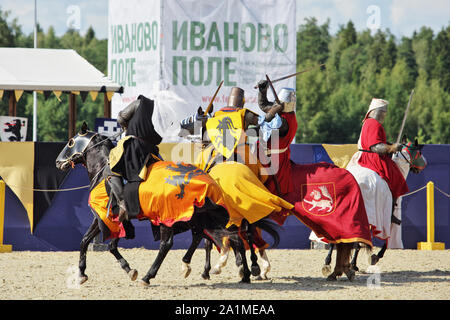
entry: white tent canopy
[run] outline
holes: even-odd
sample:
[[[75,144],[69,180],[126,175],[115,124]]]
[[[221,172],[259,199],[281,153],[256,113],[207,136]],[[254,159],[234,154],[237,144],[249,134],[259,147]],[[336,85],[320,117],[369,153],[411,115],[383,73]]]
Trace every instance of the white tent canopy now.
[[[4,92],[9,92],[9,116],[16,116],[16,104],[24,91],[45,92],[54,92],[57,97],[63,92],[69,94],[69,122],[68,135],[70,139],[75,133],[76,111],[76,95],[89,92],[95,101],[98,92],[104,92],[104,117],[111,118],[111,99],[114,92],[123,93],[123,87],[110,80],[103,74],[75,51],[70,49],[12,48],[0,48],[0,99]],[[36,137],[37,124],[36,111],[34,111],[33,126],[33,137]]]
[[[75,51],[70,49],[45,49],[23,48],[0,48],[0,90],[21,90],[32,91],[36,90],[61,91],[105,91],[122,92],[122,87],[111,81]]]

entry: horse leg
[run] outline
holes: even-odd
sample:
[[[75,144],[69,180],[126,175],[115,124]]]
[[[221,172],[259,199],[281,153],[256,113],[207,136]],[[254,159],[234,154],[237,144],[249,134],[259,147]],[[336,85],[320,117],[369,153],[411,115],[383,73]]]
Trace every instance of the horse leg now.
[[[359,268],[357,266],[357,259],[359,252],[361,248],[362,247],[358,244],[360,243],[355,243],[354,246],[355,252],[354,250],[354,255],[351,261],[350,265],[351,269],[355,271],[355,272],[359,271]]]
[[[150,279],[155,277],[159,269],[167,254],[172,247],[173,246],[173,242],[174,230],[161,224],[160,227],[161,235],[160,246],[158,254],[154,262],[149,270],[146,275],[142,278],[141,282],[144,286],[148,286],[150,283]]]
[[[203,279],[208,280],[210,279],[210,275],[209,273],[211,269],[211,253],[213,244],[211,240],[209,239],[205,239],[205,253],[206,253],[204,270],[201,276],[202,276]]]
[[[230,246],[229,238],[228,237],[224,237],[223,245],[221,249],[219,260],[216,265],[212,268],[211,273],[214,274],[219,274],[221,273],[221,269],[226,266],[229,254]]]
[[[267,273],[271,270],[271,266],[268,258],[265,249],[259,249],[259,253],[262,261],[262,268],[260,276],[258,279],[268,280]]]
[[[354,247],[354,244],[350,243],[345,243],[343,244],[342,245],[342,268],[349,281],[353,281],[355,277],[355,272],[351,267],[350,260],[352,248]]]
[[[387,248],[387,243],[385,242],[382,247],[378,254],[373,254],[371,257],[371,265],[375,265],[384,255],[385,252]]]
[[[128,263],[119,252],[118,250],[118,246],[119,238],[114,238],[116,239],[112,239],[108,246],[109,248],[110,253],[112,253],[117,260],[121,267],[128,275],[132,281],[136,280],[138,274],[137,270],[133,269],[131,269]]]
[[[247,263],[246,256],[245,257],[246,252],[245,247],[240,237],[236,233],[236,238],[230,237],[230,244],[234,251],[236,256],[236,265],[238,266],[242,263],[242,277],[240,282],[243,283],[250,283],[250,277],[251,273]],[[240,264],[239,262],[240,259]]]
[[[82,284],[88,280],[88,276],[85,274],[86,264],[86,260],[88,245],[100,231],[100,229],[98,225],[98,222],[96,218],[94,218],[93,221],[81,240],[80,247],[79,270],[79,284]]]
[[[351,282],[354,278],[355,272],[350,269],[350,259],[352,244],[346,244],[340,243],[336,245],[337,251],[336,264],[333,273],[328,276],[327,280],[332,281],[336,281],[338,276],[341,276],[344,272],[347,277]]]
[[[326,257],[324,266],[322,268],[322,274],[326,277],[330,275],[331,273],[331,269],[332,253],[335,246],[335,244],[331,243],[330,244],[328,253]]]
[[[191,269],[190,265],[192,257],[195,251],[200,243],[202,239],[202,234],[197,232],[195,229],[192,229],[192,240],[191,244],[186,253],[183,257],[182,260],[182,273],[184,276],[184,278],[186,278],[190,275],[191,271]]]
[[[257,256],[255,252],[254,243],[253,241],[255,232],[255,227],[250,224],[249,224],[247,220],[243,220],[245,221],[245,228],[246,232],[245,232],[251,254],[250,257],[252,263],[251,266],[251,274],[254,276],[259,276],[261,272],[260,268],[257,262]]]

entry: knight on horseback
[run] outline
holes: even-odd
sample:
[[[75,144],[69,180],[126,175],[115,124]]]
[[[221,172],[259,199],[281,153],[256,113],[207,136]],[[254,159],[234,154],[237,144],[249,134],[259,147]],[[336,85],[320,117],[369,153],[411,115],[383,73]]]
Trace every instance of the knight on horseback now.
[[[153,163],[160,160],[159,151],[157,145],[161,142],[162,138],[155,130],[151,119],[153,114],[154,106],[154,101],[140,95],[137,99],[131,103],[118,114],[117,121],[126,132],[126,135],[118,142],[116,147],[111,150],[109,158],[110,168],[110,174],[108,179],[113,193],[116,197],[120,209],[119,216],[119,220],[122,221],[138,215],[140,210],[138,192],[140,182],[144,181],[147,175],[147,168]],[[124,186],[123,178],[128,182]]]
[[[363,125],[358,143],[358,147],[361,152],[358,161],[358,165],[371,169],[387,182],[392,193],[393,201],[400,196],[410,191],[403,176],[400,170],[391,157],[394,152],[401,151],[403,146],[399,143],[389,144],[386,139],[386,134],[383,125],[387,112],[388,101],[381,99],[373,98],[363,121]]]

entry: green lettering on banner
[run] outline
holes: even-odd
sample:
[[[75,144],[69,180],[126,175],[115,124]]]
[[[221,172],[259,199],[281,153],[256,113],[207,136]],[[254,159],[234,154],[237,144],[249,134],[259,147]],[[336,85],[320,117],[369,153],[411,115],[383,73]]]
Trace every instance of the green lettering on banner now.
[[[256,27],[251,23],[246,23],[242,25],[241,32],[241,46],[244,51],[245,52],[249,52],[254,50],[255,49],[256,37]],[[247,44],[247,30],[249,31],[249,35],[250,39],[249,44]]]
[[[136,83],[134,77],[136,73],[135,66],[135,62],[136,62],[135,58],[128,58],[124,59],[112,59],[110,66],[110,79],[122,86],[135,87]]]
[[[156,50],[157,48],[158,30],[158,25],[156,21],[155,20],[152,24],[152,40],[153,38],[152,44],[153,50]]]
[[[125,38],[124,51],[125,53],[128,47],[128,52],[131,52],[130,43],[129,32],[128,28],[128,24],[126,24],[125,27]]]
[[[173,42],[172,49],[176,51],[181,38],[182,43],[181,48],[183,50],[187,50],[187,44],[188,36],[187,32],[188,28],[188,24],[187,21],[183,21],[178,34],[177,29],[178,21],[174,20],[176,21],[172,21],[173,31],[172,40],[173,38]]]
[[[137,32],[136,28],[136,24],[135,23],[130,27],[132,28],[131,37],[131,51],[134,52],[136,51],[137,37],[136,31]]]
[[[239,23],[234,21],[233,26],[233,32],[234,33],[230,34],[229,29],[229,24],[228,22],[224,22],[224,49],[225,51],[229,51],[229,42],[231,38],[233,46],[233,51],[238,51],[238,43],[239,27]]]
[[[205,41],[204,37],[205,31],[205,24],[201,22],[195,21],[191,21],[190,32],[190,49],[196,51],[203,50],[205,45]],[[200,29],[197,33],[196,29]],[[195,43],[198,42],[195,40],[199,40],[199,43]]]
[[[192,57],[189,62],[189,79],[191,84],[195,86],[199,86],[203,83],[204,73],[204,66],[203,59],[200,57]],[[197,63],[198,65],[198,72],[196,72],[197,70],[195,67]],[[198,74],[198,79],[194,79],[196,74]]]
[[[261,52],[265,52],[269,51],[272,47],[271,34],[271,29],[269,25],[268,24],[264,24],[258,23],[258,51]],[[264,28],[266,31],[266,33],[263,33]],[[263,44],[265,43],[266,45]]]
[[[173,73],[173,84],[176,85],[178,84],[179,73],[178,68],[178,62],[181,62],[182,64],[181,70],[182,82],[183,85],[187,85],[187,58],[182,56],[173,56],[173,69],[172,67]]]
[[[137,31],[137,49],[140,53],[143,50],[144,46],[143,28],[143,24],[142,22],[138,24]]]
[[[119,25],[117,27],[117,35],[118,51],[116,52],[121,53],[123,52],[123,32],[122,27],[123,26]]]
[[[235,58],[227,57],[225,58],[224,59],[224,85],[227,86],[236,86],[236,82],[235,81],[231,81],[230,78],[231,75],[235,74],[236,70],[235,70],[230,67],[230,65],[232,62],[236,62],[238,60]]]
[[[151,30],[150,25],[147,21],[144,26],[144,37],[145,51],[147,51],[151,50],[152,43],[151,36]]]
[[[282,52],[286,52],[288,44],[288,28],[286,24],[277,24],[274,28],[274,33],[273,31],[274,37],[274,46],[276,51]],[[280,38],[280,30],[281,28],[282,35]],[[280,41],[282,41],[282,45],[280,45]],[[282,40],[279,39],[281,38]]]
[[[215,46],[218,51],[222,51],[222,47],[220,39],[220,35],[218,29],[216,21],[211,24],[211,26],[208,37],[206,48],[207,51],[211,50],[211,46]]]
[[[220,85],[219,84],[222,78],[222,59],[218,57],[208,57],[207,70],[207,78],[204,84],[206,86],[211,84],[213,78],[214,70],[213,64],[216,63],[216,76],[217,74],[216,81],[216,85]]]

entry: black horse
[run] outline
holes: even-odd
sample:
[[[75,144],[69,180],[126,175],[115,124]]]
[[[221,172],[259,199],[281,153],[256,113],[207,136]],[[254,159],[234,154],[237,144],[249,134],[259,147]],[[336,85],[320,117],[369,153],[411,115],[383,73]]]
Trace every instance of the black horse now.
[[[205,204],[201,207],[194,206],[194,211],[189,221],[179,221],[170,227],[163,224],[156,228],[160,242],[159,252],[154,262],[148,272],[142,279],[143,285],[149,285],[150,279],[154,278],[168,252],[173,245],[173,235],[191,229],[193,237],[193,243],[182,260],[189,262],[202,238],[210,240],[217,246],[221,248],[221,239],[225,236],[229,236],[233,250],[235,251],[243,265],[243,275],[241,282],[250,283],[250,272],[245,255],[245,247],[237,232],[224,229],[229,219],[228,213],[225,208],[214,203],[210,198],[206,197]],[[114,145],[108,138],[97,133],[88,130],[86,123],[83,123],[80,132],[72,137],[56,159],[56,167],[63,171],[80,163],[86,167],[90,181],[90,192],[101,182],[105,180],[106,190],[110,191],[106,177],[111,174],[108,163],[109,154]],[[87,246],[101,230],[105,241],[108,229],[97,211],[93,210],[94,220],[82,239],[80,246],[79,275],[81,284],[89,278],[85,275]],[[115,256],[124,270],[129,274],[131,279],[135,280],[137,276],[137,271],[131,269],[128,263],[120,254],[117,248],[119,237],[112,239],[109,245],[110,252]],[[130,222],[125,222],[124,227],[128,237],[133,237],[133,228]],[[112,203],[109,214],[118,214],[117,207]],[[156,188],[165,181],[148,181]],[[178,166],[174,162],[172,166]]]

